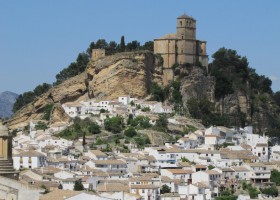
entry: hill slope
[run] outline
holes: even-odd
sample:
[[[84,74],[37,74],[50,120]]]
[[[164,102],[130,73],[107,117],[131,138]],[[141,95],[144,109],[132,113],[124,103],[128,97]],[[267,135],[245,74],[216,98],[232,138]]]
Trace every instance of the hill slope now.
[[[128,94],[134,97],[140,98],[147,97],[151,83],[156,81],[160,86],[162,83],[162,71],[161,60],[159,57],[148,51],[142,51],[138,52],[131,52],[119,53],[112,56],[108,56],[95,62],[90,61],[85,72],[73,77],[54,87],[44,94],[37,98],[31,103],[19,110],[12,119],[7,122],[11,129],[26,126],[30,119],[42,119],[44,110],[45,107],[50,104],[62,104],[67,102],[71,102],[83,99],[96,98],[100,100],[103,99],[114,99],[120,95]]]

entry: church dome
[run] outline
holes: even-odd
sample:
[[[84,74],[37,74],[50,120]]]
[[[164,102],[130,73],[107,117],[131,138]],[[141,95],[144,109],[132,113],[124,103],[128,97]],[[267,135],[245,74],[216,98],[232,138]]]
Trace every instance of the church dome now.
[[[1,123],[3,122],[0,122],[0,136],[4,136],[8,135],[8,128]]]

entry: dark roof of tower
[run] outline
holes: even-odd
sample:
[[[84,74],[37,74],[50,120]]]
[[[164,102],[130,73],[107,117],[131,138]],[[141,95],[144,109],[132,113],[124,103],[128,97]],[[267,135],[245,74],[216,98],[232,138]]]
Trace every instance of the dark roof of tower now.
[[[191,19],[195,20],[193,17],[189,16],[184,13],[184,14],[178,17],[177,19]]]

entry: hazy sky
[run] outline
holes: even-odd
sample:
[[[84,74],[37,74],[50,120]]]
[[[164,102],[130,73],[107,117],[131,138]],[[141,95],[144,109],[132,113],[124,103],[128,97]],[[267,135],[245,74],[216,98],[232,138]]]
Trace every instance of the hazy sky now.
[[[75,60],[79,52],[85,51],[91,41],[95,41],[101,37],[108,41],[113,40],[119,42],[122,34],[127,42],[137,40],[142,43],[176,31],[176,17],[184,13],[193,16],[197,21],[197,38],[208,42],[207,47],[209,57],[221,47],[235,49],[239,54],[247,57],[251,67],[255,68],[259,74],[269,76],[273,81],[273,87],[274,91],[280,90],[280,47],[280,0],[231,0],[140,0],[98,0],[50,0],[46,1],[30,0],[12,0],[6,1],[0,0],[0,92],[8,90],[13,92],[20,93],[31,90],[40,83],[46,82],[50,83],[54,82],[56,74]]]

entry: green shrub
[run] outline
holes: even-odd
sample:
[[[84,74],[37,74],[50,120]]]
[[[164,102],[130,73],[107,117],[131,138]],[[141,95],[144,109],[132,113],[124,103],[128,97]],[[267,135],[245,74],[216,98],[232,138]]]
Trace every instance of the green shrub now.
[[[104,124],[106,130],[111,132],[115,134],[118,133],[120,133],[123,129],[124,125],[123,122],[123,118],[119,116],[115,117],[105,119]]]
[[[132,127],[130,127],[124,131],[125,136],[132,138],[133,137],[137,135],[137,134],[136,130]]]

